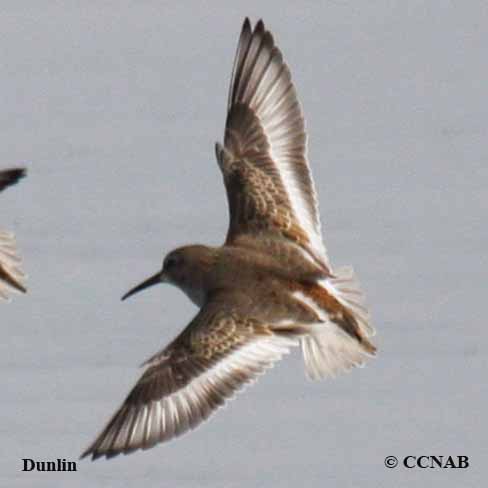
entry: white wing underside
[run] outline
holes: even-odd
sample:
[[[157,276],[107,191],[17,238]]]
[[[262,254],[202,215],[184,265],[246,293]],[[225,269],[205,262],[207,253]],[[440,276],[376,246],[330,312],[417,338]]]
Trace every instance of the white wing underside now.
[[[228,130],[225,137],[225,148],[235,154],[239,144],[241,152],[257,150],[252,162],[259,167],[261,158],[272,161],[285,190],[296,218],[303,230],[307,235],[314,253],[330,269],[326,250],[323,243],[317,198],[307,158],[307,147],[304,118],[291,77],[289,69],[283,59],[281,52],[275,45],[271,34],[265,30],[263,23],[259,20],[253,32],[246,18],[238,46],[234,66],[229,96],[228,113],[230,118],[234,109],[239,106],[244,106],[250,109],[259,122],[260,128],[266,139],[265,147],[253,147],[261,134],[254,133],[251,128],[243,126],[239,128],[240,135]]]
[[[131,404],[125,403],[115,415],[99,440],[83,454],[94,454],[94,458],[101,456],[111,457],[120,453],[128,453],[138,449],[148,449],[158,443],[170,440],[197,426],[223,405],[245,386],[254,381],[284,355],[288,353],[291,346],[298,346],[298,341],[285,337],[274,336],[255,340],[241,347],[203,373],[195,377],[184,387],[168,396],[141,404]]]
[[[0,266],[5,277],[4,279],[0,279],[0,298],[6,300],[10,300],[8,293],[11,292],[18,292],[20,291],[8,282],[14,282],[23,287],[25,287],[25,276],[20,267],[21,265],[21,260],[17,252],[16,243],[14,235],[8,232],[0,231]]]

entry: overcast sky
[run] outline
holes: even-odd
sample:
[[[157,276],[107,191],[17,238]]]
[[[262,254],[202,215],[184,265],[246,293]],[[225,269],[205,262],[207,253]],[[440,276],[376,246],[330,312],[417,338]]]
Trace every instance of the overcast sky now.
[[[0,166],[26,165],[29,177],[0,195],[1,228],[15,231],[28,276],[29,294],[1,304],[3,339],[0,344],[0,368],[2,380],[0,485],[26,487],[147,486],[228,488],[245,486],[314,487],[479,487],[487,477],[487,326],[486,322],[488,174],[488,108],[487,85],[488,8],[486,2],[409,1],[247,2],[11,2],[3,0],[0,8],[1,130]],[[199,429],[169,444],[108,461],[79,461],[77,473],[21,473],[21,458],[76,460],[118,406],[140,375],[139,364],[171,340],[195,314],[195,307],[175,288],[158,286],[121,304],[121,294],[159,268],[165,252],[184,243],[220,244],[228,227],[225,193],[213,151],[214,141],[222,140],[228,84],[239,31],[245,16],[265,19],[290,66],[307,120],[310,159],[320,200],[325,240],[333,265],[353,264],[367,293],[377,331],[378,358],[366,367],[333,381],[307,382],[299,353],[287,358]],[[468,470],[384,468],[385,456],[469,455],[471,466]]]

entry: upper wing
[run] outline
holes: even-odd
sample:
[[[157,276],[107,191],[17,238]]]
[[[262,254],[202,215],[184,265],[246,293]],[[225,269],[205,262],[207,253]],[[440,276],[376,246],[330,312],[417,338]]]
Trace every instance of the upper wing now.
[[[5,188],[18,182],[19,179],[25,176],[26,173],[24,168],[12,168],[14,169],[0,170],[0,191],[4,190]]]
[[[20,268],[21,261],[17,254],[16,250],[15,239],[13,235],[7,232],[0,232],[0,298],[4,299],[8,299],[7,291],[16,290],[26,293],[26,289],[24,285],[25,276]]]
[[[92,445],[83,453],[82,457],[91,455],[93,459],[103,456],[110,457],[123,453],[127,454],[139,448],[147,449],[159,442],[167,441],[198,425],[245,384],[249,382],[283,356],[296,341],[284,335],[274,334],[269,328],[253,319],[242,317],[232,305],[232,297],[227,295],[207,304],[197,315],[185,330],[167,347],[148,361],[146,370],[125,401]]]
[[[289,71],[280,51],[275,45],[271,33],[265,30],[263,22],[259,21],[252,32],[249,20],[245,19],[237,50],[230,88],[224,145],[217,144],[217,157],[224,176],[230,210],[230,223],[226,243],[235,243],[244,235],[267,234],[272,237],[283,238],[299,246],[322,267],[329,269],[328,259],[322,239],[317,199],[306,155],[306,138],[303,115]]]

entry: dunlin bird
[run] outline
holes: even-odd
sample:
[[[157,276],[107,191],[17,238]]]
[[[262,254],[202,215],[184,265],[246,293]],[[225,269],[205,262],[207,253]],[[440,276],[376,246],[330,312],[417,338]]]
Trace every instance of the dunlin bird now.
[[[17,253],[14,235],[9,232],[4,231],[0,231],[0,299],[9,300],[8,292],[13,290],[25,293],[26,291],[24,282],[25,276],[20,267],[21,261]],[[0,170],[0,191],[2,191],[7,187],[17,183],[19,179],[25,176],[25,169],[21,168],[12,168],[14,169]]]
[[[288,68],[270,33],[260,20],[253,29],[246,18],[239,40],[230,87],[224,144],[216,143],[216,156],[225,183],[230,211],[230,222],[225,244],[220,247],[193,245],[178,248],[167,255],[159,272],[128,292],[122,299],[158,283],[170,283],[180,288],[201,310],[176,339],[146,362],[146,370],[125,401],[93,443],[81,456],[108,457],[152,447],[157,443],[169,440],[197,426],[236,392],[270,367],[295,345],[301,345],[307,374],[312,379],[327,377],[363,364],[368,357],[375,355],[375,347],[370,341],[373,332],[359,287],[351,268],[332,270],[322,239],[317,199],[306,155],[306,137],[302,112]]]

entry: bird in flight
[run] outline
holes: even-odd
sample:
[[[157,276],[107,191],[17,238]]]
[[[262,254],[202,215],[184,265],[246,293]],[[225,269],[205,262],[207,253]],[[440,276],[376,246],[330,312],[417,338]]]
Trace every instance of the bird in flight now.
[[[12,233],[4,231],[0,231],[0,299],[9,300],[8,292],[11,291],[26,293],[25,283],[24,285],[25,276],[20,268],[21,260],[17,253],[15,238]],[[14,168],[12,169],[0,170],[0,191],[18,182],[19,179],[25,176],[25,169],[21,168]]]
[[[161,270],[128,292],[123,299],[156,284],[167,283],[177,286],[199,307],[199,311],[186,328],[167,346],[144,363],[146,368],[140,379],[103,430],[81,456],[110,457],[152,447],[196,427],[237,392],[269,368],[294,346],[301,346],[307,375],[312,379],[322,379],[363,364],[377,350],[370,340],[374,333],[361,291],[351,268],[332,269],[323,243],[316,194],[306,154],[306,137],[303,114],[289,70],[272,36],[261,20],[253,28],[246,18],[239,39],[231,80],[223,145],[216,143],[216,158],[223,176],[229,207],[230,221],[225,242],[221,247],[190,245],[179,248],[166,255]]]

